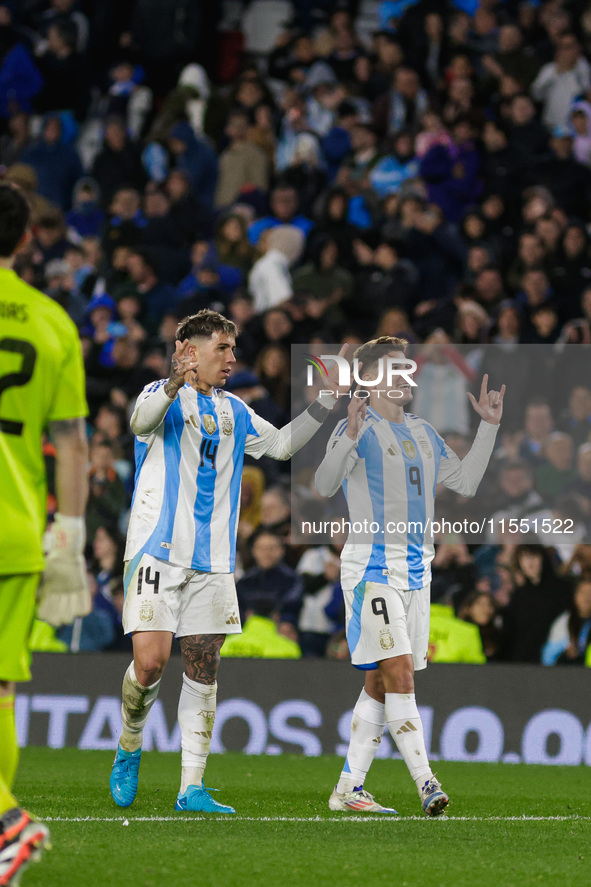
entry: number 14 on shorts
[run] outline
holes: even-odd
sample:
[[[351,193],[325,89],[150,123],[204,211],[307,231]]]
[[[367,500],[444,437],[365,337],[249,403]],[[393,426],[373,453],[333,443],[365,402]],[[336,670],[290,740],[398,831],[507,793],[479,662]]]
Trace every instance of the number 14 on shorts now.
[[[152,590],[154,594],[158,594],[160,581],[160,572],[156,569],[152,574],[152,570],[151,566],[147,566],[144,572],[144,567],[141,567],[138,572],[137,585],[137,594],[140,595],[145,584],[147,586],[152,586]]]

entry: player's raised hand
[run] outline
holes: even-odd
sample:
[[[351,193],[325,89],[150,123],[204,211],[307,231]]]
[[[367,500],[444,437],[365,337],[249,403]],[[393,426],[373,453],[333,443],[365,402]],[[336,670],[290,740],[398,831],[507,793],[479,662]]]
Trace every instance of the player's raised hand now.
[[[345,343],[341,348],[338,354],[338,358],[331,361],[327,379],[330,384],[330,388],[335,392],[335,396],[347,394],[351,387],[351,372],[347,357],[349,346]],[[348,369],[344,365],[346,364]]]
[[[168,382],[166,387],[167,389],[166,393],[170,395],[171,391],[175,393],[188,381],[187,374],[196,372],[198,368],[198,362],[193,355],[189,353],[189,340],[181,341],[177,339],[175,343],[176,347],[171,359],[171,369]]]
[[[483,420],[490,424],[498,425],[501,419],[503,410],[503,400],[506,389],[505,383],[503,384],[500,391],[493,390],[487,391],[488,379],[488,373],[483,376],[478,402],[470,392],[467,393],[471,403],[474,409]]]
[[[365,419],[367,407],[365,399],[352,397],[347,413],[347,424],[346,435],[352,439],[356,439]]]

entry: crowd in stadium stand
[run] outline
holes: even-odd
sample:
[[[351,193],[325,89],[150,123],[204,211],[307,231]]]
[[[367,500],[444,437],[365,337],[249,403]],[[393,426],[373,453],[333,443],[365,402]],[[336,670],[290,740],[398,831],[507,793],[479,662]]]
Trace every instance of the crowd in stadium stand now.
[[[505,349],[507,373],[523,412],[504,420],[496,461],[493,511],[517,518],[545,509],[575,516],[576,533],[568,546],[523,533],[469,547],[463,538],[438,542],[433,568],[433,661],[591,663],[591,422],[591,380],[586,347],[591,345],[591,4],[584,0],[349,0],[252,0],[200,3],[177,0],[8,0],[0,5],[0,160],[2,177],[26,190],[33,209],[34,240],[17,259],[16,273],[62,304],[79,328],[86,365],[91,455],[87,558],[95,595],[93,613],[49,640],[39,628],[36,644],[71,650],[129,649],[121,628],[123,542],[133,485],[134,455],[128,416],[143,385],[168,375],[178,319],[210,306],[239,324],[238,363],[227,386],[277,426],[290,420],[290,345],[348,342],[353,346],[377,335],[403,336],[413,343],[459,349],[453,362],[464,388],[482,375],[486,344]],[[247,640],[226,654],[347,657],[337,544],[309,547],[291,542],[289,465],[247,460],[243,479],[237,584]],[[546,374],[527,381],[517,345],[548,345]],[[474,432],[469,420],[451,426],[444,417],[433,423],[458,453],[465,453]],[[580,347],[588,370],[569,373],[571,345]],[[45,452],[51,474],[51,441]]]

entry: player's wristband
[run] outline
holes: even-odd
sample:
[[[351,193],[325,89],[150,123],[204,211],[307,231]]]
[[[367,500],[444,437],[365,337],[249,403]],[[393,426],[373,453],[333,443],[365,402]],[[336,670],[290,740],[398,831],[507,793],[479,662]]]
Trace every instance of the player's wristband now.
[[[336,399],[331,396],[326,394],[318,397],[307,409],[307,411],[312,418],[321,423],[327,418],[336,402]]]
[[[86,531],[84,518],[80,516],[72,516],[56,513],[53,524],[51,528],[53,554],[69,552],[77,553],[83,551],[86,540]]]
[[[65,531],[71,534],[81,534],[84,530],[85,524],[84,517],[82,516],[65,515],[59,512],[54,515],[54,521],[56,525],[60,525]]]

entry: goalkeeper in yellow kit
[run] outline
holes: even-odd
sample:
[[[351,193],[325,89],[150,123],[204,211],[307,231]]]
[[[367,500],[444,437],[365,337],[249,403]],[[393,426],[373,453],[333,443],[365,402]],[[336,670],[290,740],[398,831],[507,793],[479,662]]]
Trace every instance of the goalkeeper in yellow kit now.
[[[38,616],[54,625],[67,624],[90,611],[90,599],[83,555],[85,536],[83,516],[87,497],[87,445],[84,418],[87,412],[82,357],[77,329],[61,306],[19,279],[12,268],[16,252],[29,240],[29,205],[20,191],[11,185],[0,185],[0,887],[15,884],[28,861],[37,857],[48,842],[48,829],[20,808],[11,790],[16,770],[18,754],[14,712],[14,682],[30,680],[28,640],[38,600]],[[59,512],[47,537],[48,554],[44,565],[42,539],[46,521],[46,482],[41,436],[48,429],[57,451],[56,486]]]

